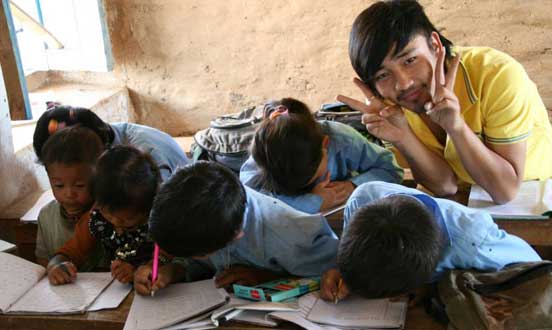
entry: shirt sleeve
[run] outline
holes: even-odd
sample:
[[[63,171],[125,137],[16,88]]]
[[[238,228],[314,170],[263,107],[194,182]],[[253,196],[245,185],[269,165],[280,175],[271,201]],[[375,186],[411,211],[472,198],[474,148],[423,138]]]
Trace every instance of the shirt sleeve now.
[[[527,139],[531,133],[533,127],[532,112],[533,97],[536,90],[535,84],[530,80],[522,66],[512,59],[508,62],[500,66],[487,77],[487,82],[485,88],[487,92],[485,97],[481,101],[481,106],[483,118],[483,134],[486,141],[495,144],[509,144],[521,141]]]
[[[354,171],[359,174],[353,177],[349,180],[356,186],[369,181],[382,181],[394,183],[398,183],[402,182],[404,171],[397,163],[394,155],[391,151],[377,145],[368,141],[357,132],[355,131],[351,138],[350,144],[346,149],[347,154],[345,155],[347,162],[350,171]]]
[[[480,270],[491,271],[496,271],[501,269],[510,264],[521,262],[528,262],[541,261],[541,259],[534,249],[530,245],[520,238],[516,236],[507,233],[503,230],[499,229],[497,225],[494,224],[489,227],[487,235],[478,248],[476,255],[472,259],[474,263],[472,267]]]
[[[301,276],[319,276],[328,269],[336,267],[336,258],[338,245],[338,241],[337,237],[323,217],[319,215],[301,215],[299,216],[279,219],[271,223],[265,230],[265,238],[267,241],[265,247],[265,254],[269,259],[269,264],[276,264],[290,274]]]
[[[85,264],[88,258],[94,251],[97,242],[90,232],[88,223],[90,215],[87,213],[81,217],[75,227],[74,235],[61,248],[56,251],[56,254],[60,254],[69,258],[78,268]]]
[[[42,231],[43,231],[43,227],[41,219],[43,218],[43,212],[40,212],[38,217],[38,221],[37,236],[36,241],[35,256],[40,259],[44,259],[48,260],[50,257],[48,254],[48,250],[44,239]]]
[[[251,155],[242,166],[240,169],[239,177],[241,182],[245,185],[258,191],[260,172],[260,170]]]

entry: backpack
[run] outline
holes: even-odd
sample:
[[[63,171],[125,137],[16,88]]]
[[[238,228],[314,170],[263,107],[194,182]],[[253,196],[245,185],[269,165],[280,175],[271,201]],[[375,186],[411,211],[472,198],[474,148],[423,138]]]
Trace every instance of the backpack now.
[[[496,272],[480,272],[472,270],[453,270],[447,273],[437,284],[438,302],[432,301],[432,314],[439,314],[436,310],[441,309],[445,312],[449,323],[448,330],[504,330],[514,329],[519,330],[535,330],[552,329],[552,262],[548,261],[528,262],[514,264]]]
[[[238,113],[220,116],[210,122],[210,127],[206,129],[198,131],[194,136],[194,142],[191,149],[194,162],[200,160],[208,160],[218,162],[228,167],[237,173],[249,156],[249,148],[251,143],[254,138],[256,129],[260,124],[263,118],[263,107],[249,107]]]
[[[367,139],[367,140],[380,146],[384,146],[384,142],[380,139],[374,136],[367,131],[366,126],[362,122],[362,113],[349,107],[348,105],[340,102],[323,104],[320,109],[314,113],[315,119],[340,122],[352,127]]]

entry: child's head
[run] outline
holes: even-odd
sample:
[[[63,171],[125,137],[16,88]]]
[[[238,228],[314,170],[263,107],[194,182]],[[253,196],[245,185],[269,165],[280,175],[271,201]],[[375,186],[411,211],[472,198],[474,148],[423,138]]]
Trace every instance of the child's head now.
[[[376,298],[393,296],[409,292],[424,284],[429,282],[443,251],[445,242],[433,215],[427,210],[425,206],[414,197],[403,195],[393,195],[373,202],[358,209],[352,217],[350,224],[341,239],[338,254],[338,267],[346,284],[350,290],[367,298]]]
[[[98,135],[86,127],[75,126],[58,131],[52,135],[44,144],[42,148],[42,161],[46,169],[50,183],[54,196],[69,217],[77,216],[88,210],[91,206],[93,202],[89,188],[90,179],[93,173],[94,167],[98,157],[103,152],[104,146]]]
[[[257,131],[252,148],[252,155],[262,172],[260,181],[264,189],[279,194],[295,195],[311,191],[317,179],[325,174],[327,165],[326,149],[329,138],[324,135],[320,126],[316,121],[307,106],[303,103],[297,100],[289,98],[285,98],[281,100],[268,103],[265,107],[265,119]]]
[[[118,233],[128,230],[132,230],[138,226],[146,222],[156,193],[160,182],[160,174],[157,166],[149,155],[133,147],[121,145],[113,147],[104,152],[98,160],[93,185],[93,194],[97,207],[101,213],[113,226]]]
[[[230,170],[216,162],[198,162],[180,169],[165,182],[156,196],[149,220],[150,233],[161,248],[173,255],[181,257],[199,257],[208,255],[226,246],[240,235],[246,206],[246,195],[245,190],[236,175]]]
[[[89,109],[55,105],[54,107],[43,113],[37,122],[33,138],[33,144],[35,152],[39,161],[43,163],[42,147],[51,135],[64,128],[78,124],[89,129],[96,133],[106,147],[113,141],[114,134],[109,125],[103,121],[93,112]]]

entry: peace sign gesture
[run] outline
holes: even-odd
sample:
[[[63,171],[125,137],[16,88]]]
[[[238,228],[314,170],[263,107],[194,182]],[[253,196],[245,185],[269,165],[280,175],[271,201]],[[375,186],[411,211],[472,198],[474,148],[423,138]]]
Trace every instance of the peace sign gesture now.
[[[434,91],[432,101],[425,104],[426,114],[436,123],[448,132],[461,128],[463,121],[460,115],[460,107],[458,99],[454,92],[454,88],[456,76],[458,70],[460,58],[460,54],[456,54],[452,61],[447,73],[445,75],[445,67],[446,49],[439,41],[437,52],[437,60],[434,72]]]
[[[352,108],[363,113],[362,119],[362,123],[366,125],[368,132],[376,137],[390,142],[395,143],[405,136],[404,132],[409,129],[408,123],[402,109],[398,106],[388,104],[378,97],[376,97],[367,85],[357,78],[354,78],[354,83],[362,91],[366,98],[366,102],[362,102],[343,95],[338,95],[337,100],[346,104]]]

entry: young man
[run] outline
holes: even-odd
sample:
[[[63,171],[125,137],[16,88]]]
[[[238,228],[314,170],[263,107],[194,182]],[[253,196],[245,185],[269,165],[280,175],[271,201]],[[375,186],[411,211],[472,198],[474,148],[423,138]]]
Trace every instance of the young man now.
[[[322,215],[311,215],[297,211],[279,200],[264,195],[242,185],[237,176],[230,170],[215,162],[199,162],[178,170],[161,188],[156,197],[149,219],[149,228],[152,236],[162,249],[173,256],[186,258],[160,267],[158,281],[151,283],[151,265],[143,266],[137,270],[134,281],[136,292],[146,294],[164,287],[170,283],[185,279],[192,280],[217,275],[216,282],[221,288],[233,283],[252,284],[287,274],[302,276],[318,276],[335,265],[338,240]]]
[[[498,228],[488,213],[471,209],[449,200],[433,198],[417,190],[394,184],[381,182],[370,182],[357,187],[347,204],[344,216],[344,233],[341,239],[337,260],[338,269],[332,269],[324,274],[322,282],[321,297],[330,300],[345,298],[349,290],[369,298],[388,297],[412,292],[426,284],[436,281],[448,269],[476,269],[484,271],[497,271],[510,264],[521,262],[541,261],[540,257],[525,241]],[[345,285],[339,285],[341,277]]]
[[[452,43],[440,34],[426,16],[421,6],[415,1],[386,1],[375,3],[359,15],[354,22],[350,36],[349,54],[353,67],[360,78],[354,81],[367,98],[365,103],[340,95],[337,99],[364,113],[363,122],[372,134],[392,143],[406,159],[416,180],[434,193],[439,196],[454,194],[459,183],[479,184],[488,192],[496,203],[506,203],[515,196],[522,180],[544,179],[552,176],[552,130],[545,108],[535,85],[529,78],[521,65],[509,56],[496,50],[480,47],[452,47]]]

